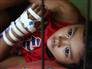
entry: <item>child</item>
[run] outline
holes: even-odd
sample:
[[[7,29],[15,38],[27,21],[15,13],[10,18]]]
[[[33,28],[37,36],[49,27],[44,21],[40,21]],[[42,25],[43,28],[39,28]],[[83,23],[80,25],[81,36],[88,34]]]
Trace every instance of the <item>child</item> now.
[[[84,54],[85,49],[84,48],[83,36],[84,28],[82,25],[80,25],[80,21],[82,17],[78,11],[67,1],[59,0],[46,0],[45,2],[46,8],[45,6],[46,12],[44,16],[46,21],[45,23],[44,38],[44,51],[45,51],[44,55],[44,59],[47,60],[47,59],[56,60],[60,63],[69,64],[75,64],[79,63]],[[25,58],[26,62],[31,62],[41,60],[41,43],[42,41],[41,36],[42,38],[40,27],[39,25],[41,20],[40,14],[41,16],[41,11],[39,5],[36,1],[32,6],[25,10],[21,16],[10,24],[9,28],[4,31],[1,37],[0,44],[1,42],[0,55],[0,60],[4,60],[3,59],[8,51],[10,50],[10,48],[15,46],[19,47],[20,52],[23,57]],[[74,25],[78,23],[79,23],[78,25]],[[28,36],[28,35],[30,35],[30,39]],[[28,39],[26,39],[26,37],[28,37]],[[24,39],[25,38],[25,41]]]

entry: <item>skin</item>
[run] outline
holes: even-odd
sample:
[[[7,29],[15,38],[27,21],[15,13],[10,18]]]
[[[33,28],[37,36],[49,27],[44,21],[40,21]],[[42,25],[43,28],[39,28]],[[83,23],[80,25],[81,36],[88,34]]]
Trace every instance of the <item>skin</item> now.
[[[2,37],[0,39],[0,62],[6,59],[7,55],[5,54],[8,54],[8,57],[10,52],[9,49],[10,51],[12,47],[8,46],[7,45],[4,41]],[[37,8],[37,4],[34,5],[33,3],[32,8],[33,10]],[[12,41],[7,32],[6,35],[8,38],[8,39]],[[40,15],[40,10],[36,13],[39,15]],[[31,16],[28,16],[33,19],[35,19]],[[15,33],[13,34],[17,37]],[[36,9],[35,11],[37,11]],[[30,33],[29,32],[29,34],[30,34]],[[19,37],[18,36],[18,38],[19,38]]]
[[[56,60],[62,63],[68,64],[73,63],[78,63],[79,62],[81,57],[83,57],[85,49],[84,46],[85,46],[83,38],[84,27],[81,25],[73,25],[75,26],[71,26],[65,27],[60,29],[56,32],[49,38],[47,42],[47,46],[53,55],[55,56]]]
[[[75,23],[79,23],[78,17],[79,18],[79,14],[81,18],[81,15],[72,7],[72,5],[71,6],[70,3],[63,0],[53,0],[52,2],[51,0],[46,0],[45,4],[47,8],[52,11],[55,12],[55,16],[58,13],[59,14],[59,17],[55,18],[55,20],[63,20],[63,21],[66,21],[70,23],[76,24]],[[0,61],[2,61],[2,64],[5,64],[7,66],[7,64],[9,64],[9,61],[11,61],[11,60],[13,61],[16,60],[19,61],[18,63],[21,64],[21,62],[20,62],[20,57],[16,59],[15,56],[4,61],[4,58],[7,56],[6,54],[9,53],[10,50],[11,50],[11,47],[8,46],[5,43],[2,38],[0,38]],[[41,15],[41,11],[39,9],[37,9],[38,8],[38,6],[34,6],[34,5],[32,5],[32,9],[39,15]],[[65,16],[70,17],[68,19],[67,18],[63,19],[60,17],[63,13]],[[12,66],[12,65],[16,65],[16,63],[13,63],[11,64],[11,62],[10,62],[10,65]],[[29,16],[29,18],[35,19],[32,16]],[[21,57],[21,61],[24,61],[24,59]],[[58,6],[65,7],[63,9]],[[59,7],[59,9],[55,11],[55,9]],[[62,61],[60,59],[62,58],[59,58],[60,62]],[[40,3],[38,2],[36,3],[35,5],[37,5],[37,3]],[[63,2],[60,4],[60,2]],[[6,36],[9,34],[6,34]],[[48,48],[49,48],[49,45],[48,45]],[[60,11],[59,9],[61,9]],[[62,14],[61,14],[62,11]],[[62,4],[62,6],[61,5]],[[65,12],[65,11],[67,11]],[[60,49],[62,49],[60,48]],[[35,1],[35,0],[34,0]],[[67,9],[66,9],[67,8]],[[39,11],[38,10],[39,10]],[[66,15],[65,14],[66,14]],[[54,19],[53,19],[54,20]],[[16,35],[15,35],[16,36]],[[51,48],[50,48],[51,49]],[[51,50],[52,51],[52,50]],[[57,52],[56,52],[57,53]],[[8,55],[9,56],[9,55]],[[13,59],[13,60],[12,59]],[[8,61],[8,62],[7,62]]]
[[[52,14],[52,19],[56,20],[54,21],[60,20],[70,23],[74,23],[72,24],[79,23],[81,18],[81,22],[82,20],[82,16],[79,11],[78,8],[77,8],[72,4],[68,1],[70,0],[44,0],[45,7],[50,10],[55,14],[53,16]],[[36,2],[34,3],[39,4],[40,3],[39,0],[31,0],[33,1],[30,0],[30,2]],[[53,19],[53,17],[54,17],[54,18]]]
[[[83,46],[85,46],[84,42],[83,37],[84,28],[83,25],[71,25],[73,26],[68,26],[60,29],[49,38],[47,42],[47,46],[58,62],[66,64],[75,63],[79,63],[80,59],[81,57],[82,59],[85,51],[85,47]],[[26,63],[22,57],[12,57],[12,58],[5,60],[7,61],[1,62],[3,63],[1,64],[2,66],[3,67],[7,67],[5,68],[12,66],[23,64],[22,66],[25,66],[26,64]],[[58,64],[54,61],[53,60],[53,64],[57,64],[56,65]],[[30,64],[30,63],[28,63],[27,65],[29,68]],[[66,47],[68,50],[68,54],[66,51]],[[10,63],[15,60],[16,60],[16,62]],[[51,65],[52,68],[54,65]],[[3,66],[2,64],[5,64]],[[35,66],[34,64],[33,67]],[[72,28],[72,32],[71,30]],[[60,67],[59,65],[58,67]]]

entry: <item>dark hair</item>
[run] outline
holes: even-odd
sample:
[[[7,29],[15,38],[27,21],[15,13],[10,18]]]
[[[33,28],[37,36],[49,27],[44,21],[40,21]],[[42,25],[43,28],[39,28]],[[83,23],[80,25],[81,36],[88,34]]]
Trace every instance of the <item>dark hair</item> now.
[[[86,39],[87,37],[86,42],[86,60],[85,65],[86,69],[92,69],[92,29],[91,31],[92,27],[92,21],[91,21],[89,22],[88,22],[87,35]]]

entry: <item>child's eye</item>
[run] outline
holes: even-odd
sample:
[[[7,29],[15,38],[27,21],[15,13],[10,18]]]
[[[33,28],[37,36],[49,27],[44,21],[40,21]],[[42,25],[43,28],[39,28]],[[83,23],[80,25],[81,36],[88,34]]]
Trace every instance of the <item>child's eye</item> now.
[[[74,30],[70,29],[68,32],[68,35],[72,36],[70,35],[72,35],[72,31]]]
[[[68,47],[66,47],[65,50],[65,55],[67,58],[70,52],[70,48]]]
[[[77,31],[77,27],[75,28],[73,28],[69,29],[66,36],[68,37],[66,38],[72,38],[70,37],[74,36],[75,32]]]
[[[70,38],[73,34],[73,29],[69,29],[67,33],[67,38]]]

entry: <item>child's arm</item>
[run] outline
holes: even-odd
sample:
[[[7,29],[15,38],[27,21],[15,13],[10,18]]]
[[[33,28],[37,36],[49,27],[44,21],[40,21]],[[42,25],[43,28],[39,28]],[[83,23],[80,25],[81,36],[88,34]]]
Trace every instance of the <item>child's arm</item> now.
[[[54,13],[53,17],[55,17],[52,19],[61,20],[67,22],[74,23],[72,24],[82,22],[83,17],[82,16],[79,10],[78,11],[78,7],[77,9],[76,6],[72,4],[69,0],[45,0],[45,4],[48,8],[49,9],[53,11]]]
[[[20,14],[20,17],[14,21],[12,21],[9,27],[4,31],[3,32],[0,39],[0,61],[3,59],[13,46],[20,42],[21,38],[25,38],[25,36],[30,34],[30,35],[36,31],[37,30],[35,26],[38,22],[39,24],[41,20],[40,14],[41,16],[41,11],[39,5],[35,4],[32,4],[32,6],[25,10],[22,14],[21,16]]]

